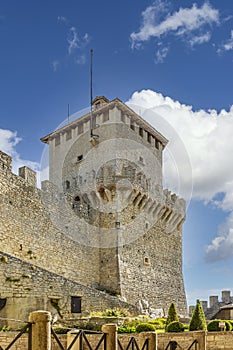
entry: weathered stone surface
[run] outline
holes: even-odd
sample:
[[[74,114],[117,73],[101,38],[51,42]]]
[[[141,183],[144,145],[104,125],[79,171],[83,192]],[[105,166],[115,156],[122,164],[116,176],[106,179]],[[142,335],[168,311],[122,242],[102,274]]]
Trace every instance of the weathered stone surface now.
[[[185,218],[185,202],[177,196],[162,188],[162,151],[166,144],[167,140],[120,101],[116,99],[108,103],[105,100],[101,108],[95,108],[93,114],[93,126],[100,125],[90,133],[90,114],[41,139],[50,145],[50,181],[44,181],[41,191],[35,187],[35,174],[28,168],[21,168],[19,177],[11,172],[11,158],[3,152],[0,153],[0,224],[1,238],[0,249],[2,256],[0,263],[3,268],[0,281],[2,285],[0,297],[15,298],[11,311],[13,315],[18,298],[27,300],[20,309],[35,310],[42,302],[47,309],[49,296],[47,286],[51,287],[51,295],[69,299],[73,295],[80,295],[85,299],[83,311],[102,309],[110,306],[135,305],[143,312],[151,313],[157,309],[166,311],[171,302],[175,302],[180,314],[186,314],[186,301],[182,273],[182,224]],[[64,310],[64,316],[70,317],[70,302],[64,304],[68,305]],[[111,297],[109,293],[124,300],[125,304],[116,297]]]

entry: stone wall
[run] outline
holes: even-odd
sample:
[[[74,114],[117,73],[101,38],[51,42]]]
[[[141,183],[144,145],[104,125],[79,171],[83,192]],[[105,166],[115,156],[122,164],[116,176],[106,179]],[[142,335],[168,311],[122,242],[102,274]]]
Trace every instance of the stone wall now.
[[[132,313],[136,312],[136,308],[132,305],[126,303],[111,295],[88,287],[76,282],[74,282],[63,277],[40,268],[32,263],[24,262],[7,254],[0,252],[0,270],[4,272],[0,274],[0,299],[6,298],[6,305],[0,312],[0,318],[17,319],[27,321],[29,312],[42,309],[50,312],[62,322],[64,320],[72,325],[75,325],[75,319],[80,318],[80,313],[71,313],[71,298],[76,296],[81,297],[81,310],[82,315],[89,315],[91,311],[103,311],[109,308],[128,308]],[[3,319],[0,324],[12,327],[17,327],[17,323],[13,321],[8,321],[7,325]]]
[[[4,349],[6,348],[17,335],[19,333],[15,332],[0,332],[0,346]],[[27,334],[23,334],[17,341],[13,346],[12,349],[23,350],[27,349],[28,345],[28,336]],[[65,335],[58,335],[58,337],[63,346],[66,347],[67,343],[67,336]],[[57,343],[53,337],[52,338],[51,350],[60,350],[60,346]]]
[[[222,350],[220,349],[228,350],[232,350],[233,338],[233,333],[231,332],[208,332],[207,335],[207,345],[206,350]]]
[[[232,350],[233,335],[232,332],[206,332],[206,350]],[[167,333],[161,334],[157,334],[157,342],[158,340],[157,348],[153,350],[164,350],[171,339],[172,340],[177,341],[181,346],[181,347],[186,349],[193,341],[193,340],[197,338],[198,332],[186,332],[181,334],[175,333],[171,334]],[[16,332],[0,332],[0,344],[4,349],[12,341],[17,334]],[[132,334],[120,334],[118,336],[123,347],[125,348],[128,344],[132,336],[136,337],[137,341],[139,341],[139,336]],[[25,350],[27,346],[27,336],[25,333],[17,342],[17,350]],[[67,345],[67,335],[58,335],[58,336],[64,347]],[[60,350],[54,339],[52,339],[52,345],[51,350]],[[92,343],[97,345],[98,341],[92,338]],[[203,350],[204,348],[199,348],[198,346],[198,350]],[[146,337],[146,333],[144,333],[144,337]],[[94,338],[94,336],[91,337]]]
[[[169,234],[160,222],[155,225],[144,235],[129,245],[121,249],[121,281],[122,295],[126,297],[126,300],[131,300],[134,304],[138,299],[142,301],[142,305],[148,312],[153,314],[153,309],[150,311],[150,307],[163,310],[165,316],[172,301],[175,303],[181,315],[186,315],[186,302],[184,286],[181,278],[182,274],[182,248],[181,239],[182,241],[181,231],[177,230]],[[147,305],[147,300],[149,301],[148,306],[145,305],[144,300]]]
[[[60,231],[51,221],[48,211],[44,206],[42,199],[42,192],[38,189],[32,186],[28,180],[16,175],[11,172],[11,167],[5,164],[11,164],[11,158],[2,152],[0,152],[0,229],[1,235],[0,250],[32,264],[51,271],[78,282],[88,285],[98,285],[99,281],[99,257],[98,250],[93,247],[83,246]],[[57,210],[56,215],[62,219],[63,212]]]
[[[26,167],[21,168],[18,176],[11,172],[11,157],[0,151],[0,230],[1,234],[0,251],[12,262],[13,256],[32,270],[35,277],[31,279],[23,276],[31,275],[30,271],[20,272],[20,268],[10,271],[9,263],[4,264],[10,275],[1,275],[6,291],[18,298],[25,298],[32,309],[42,307],[47,309],[49,296],[55,299],[54,291],[65,298],[59,304],[70,305],[69,296],[81,293],[84,298],[84,311],[102,309],[107,305],[117,305],[117,297],[110,303],[109,294],[118,295],[126,302],[140,306],[140,310],[151,313],[156,309],[162,309],[166,312],[171,302],[175,302],[179,313],[186,315],[186,299],[184,289],[182,271],[182,226],[185,216],[185,202],[162,188],[162,151],[168,141],[119,100],[114,100],[102,110],[95,110],[94,115],[96,128],[93,132],[98,133],[98,141],[90,142],[90,116],[86,115],[42,139],[50,146],[50,181],[43,182],[41,190],[36,188],[36,177],[34,172]],[[100,290],[105,291],[106,300],[94,301]],[[35,281],[37,299],[33,299],[30,292],[33,288],[31,281]],[[41,289],[36,281],[37,274],[46,276],[45,280],[41,279]],[[70,317],[69,312],[64,305],[64,317]],[[20,308],[14,311],[20,316]],[[16,304],[12,301],[11,312]],[[46,289],[49,284],[51,293]],[[70,282],[74,286],[69,290]]]

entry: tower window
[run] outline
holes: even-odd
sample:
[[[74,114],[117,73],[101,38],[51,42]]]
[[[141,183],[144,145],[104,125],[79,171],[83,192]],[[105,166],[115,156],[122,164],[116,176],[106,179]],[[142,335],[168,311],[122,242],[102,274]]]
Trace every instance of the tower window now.
[[[131,129],[134,130],[135,130],[135,124],[131,123],[130,126]]]
[[[81,313],[81,297],[79,296],[71,296],[71,313]]]
[[[144,265],[148,265],[146,266],[150,265],[150,261],[149,257],[144,257]]]
[[[79,163],[82,159],[83,161],[83,155],[79,155],[77,158],[77,160]]]
[[[144,160],[142,156],[139,156],[139,159],[140,163],[144,164]]]
[[[65,184],[66,190],[70,189],[70,181],[66,180]]]
[[[151,140],[152,136],[148,131],[147,138],[147,140],[150,144],[151,142]]]
[[[72,130],[71,129],[67,131],[66,134],[66,141],[70,140],[72,137]]]
[[[56,146],[60,145],[60,135],[58,135],[55,139],[55,146]]]
[[[78,127],[78,135],[82,133],[83,133],[83,124],[79,124]]]
[[[143,128],[140,127],[139,130],[139,134],[142,138],[143,136]]]
[[[105,122],[109,120],[109,112],[105,112],[103,116],[103,122]]]

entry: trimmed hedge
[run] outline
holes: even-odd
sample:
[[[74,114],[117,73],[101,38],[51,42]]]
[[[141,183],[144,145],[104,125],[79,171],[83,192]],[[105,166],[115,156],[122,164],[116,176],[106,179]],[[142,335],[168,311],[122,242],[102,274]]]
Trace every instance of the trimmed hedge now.
[[[133,327],[127,326],[118,326],[118,333],[136,333],[136,328],[132,326]]]
[[[177,321],[172,321],[174,322],[169,323],[166,328],[166,331],[169,332],[183,332],[185,327],[184,326],[181,322]]]
[[[195,306],[191,320],[189,325],[189,329],[190,331],[205,330],[207,329],[205,315],[200,300],[197,300],[196,306]]]
[[[231,322],[226,320],[222,320],[216,319],[217,320],[210,321],[207,326],[207,329],[209,332],[214,331],[221,331],[221,329],[219,327],[219,322],[225,322],[225,329],[223,330],[227,331],[231,331],[232,330],[232,326]]]
[[[156,329],[163,329],[165,328],[166,320],[167,319],[161,318],[156,318],[158,319],[153,319],[148,321],[148,323],[149,323],[154,325]]]
[[[153,324],[147,323],[141,323],[136,326],[136,331],[137,333],[151,331],[155,331],[155,326]]]

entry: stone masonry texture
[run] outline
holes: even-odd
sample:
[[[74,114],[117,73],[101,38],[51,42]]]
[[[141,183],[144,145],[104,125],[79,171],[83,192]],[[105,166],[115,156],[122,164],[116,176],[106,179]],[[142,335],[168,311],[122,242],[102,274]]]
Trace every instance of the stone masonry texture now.
[[[82,300],[82,308],[81,315],[86,315],[91,311],[117,307],[129,308],[133,312],[152,312],[157,309],[166,312],[171,302],[175,302],[179,313],[183,315],[187,313],[186,300],[182,272],[182,224],[185,218],[185,202],[162,187],[162,152],[167,143],[166,139],[117,98],[109,103],[106,98],[97,98],[94,106],[92,124],[94,128],[90,130],[90,113],[41,139],[49,146],[50,178],[42,183],[41,189],[36,188],[36,177],[34,172],[26,167],[21,168],[18,175],[13,174],[11,167],[12,159],[6,154],[0,151],[0,230],[1,234],[0,249],[1,282],[0,298],[7,301],[0,314],[13,318],[40,308],[51,311],[56,305],[58,316],[64,319],[71,319],[77,316],[71,313],[70,305],[72,296],[79,296]]]

